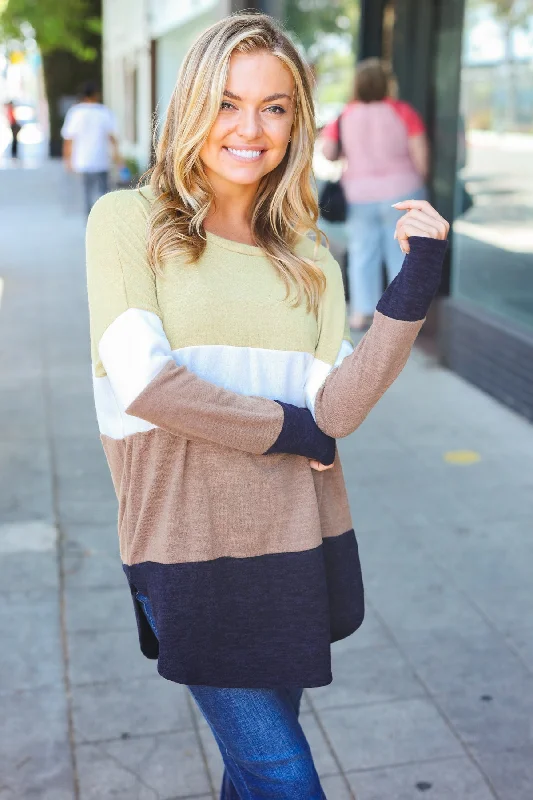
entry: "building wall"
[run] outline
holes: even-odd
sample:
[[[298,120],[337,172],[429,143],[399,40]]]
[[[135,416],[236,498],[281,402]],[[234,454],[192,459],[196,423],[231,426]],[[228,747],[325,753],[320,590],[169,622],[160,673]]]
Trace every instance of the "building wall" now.
[[[176,27],[170,29],[157,39],[156,61],[157,65],[157,117],[159,122],[164,119],[167,107],[176,82],[177,74],[182,61],[189,47],[200,33],[219,19],[219,9],[216,4],[211,4],[211,8]]]
[[[150,25],[153,38],[158,38],[189,23],[205,14],[213,15],[216,20],[225,14],[230,4],[225,0],[178,0],[150,0]]]
[[[533,24],[533,6],[524,3],[524,16],[511,18],[502,5],[486,0],[463,0],[460,12],[448,29],[443,51],[444,60],[455,65],[458,72],[459,96],[448,138],[455,136],[457,156],[453,171],[447,170],[454,184],[451,294],[443,318],[442,353],[447,365],[533,421],[533,380],[530,366],[533,359],[533,166],[533,46],[529,33]],[[443,79],[437,86],[437,102],[449,90]]]
[[[150,85],[150,41],[148,0],[103,0],[103,47],[104,101],[116,115],[122,152],[126,156],[135,157],[143,166],[150,151],[150,124],[151,108]]]
[[[104,101],[116,115],[121,149],[124,156],[135,158],[142,172],[150,162],[152,136],[152,107],[157,104],[159,118],[164,115],[184,53],[196,35],[208,25],[230,12],[233,6],[231,0],[103,0],[103,49]],[[152,48],[156,54],[152,64]],[[156,96],[152,98],[152,85]],[[153,65],[157,75],[152,75]]]

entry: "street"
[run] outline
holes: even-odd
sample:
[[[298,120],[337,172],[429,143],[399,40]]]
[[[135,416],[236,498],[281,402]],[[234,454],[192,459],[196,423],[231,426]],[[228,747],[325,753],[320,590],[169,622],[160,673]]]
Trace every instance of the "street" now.
[[[305,692],[302,718],[328,800],[532,800],[533,791],[533,426],[416,350],[402,375],[357,433],[340,443],[367,592],[367,615],[361,631],[333,647],[333,685]],[[37,169],[0,170],[0,633],[0,800],[176,800],[217,798],[221,761],[209,729],[197,713],[185,687],[165,681],[139,650],[131,601],[119,559],[114,492],[97,431],[92,395],[84,264],[84,220],[59,163],[46,162]]]

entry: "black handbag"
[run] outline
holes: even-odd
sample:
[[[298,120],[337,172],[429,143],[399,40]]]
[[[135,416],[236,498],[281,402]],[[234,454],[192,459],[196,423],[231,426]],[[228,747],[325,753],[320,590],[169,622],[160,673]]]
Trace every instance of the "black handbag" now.
[[[321,215],[327,222],[345,222],[347,217],[347,203],[343,187],[340,180],[335,181],[326,181],[319,195],[319,207]],[[342,145],[340,129],[340,116],[337,123],[338,127],[338,157],[340,157],[342,150]]]

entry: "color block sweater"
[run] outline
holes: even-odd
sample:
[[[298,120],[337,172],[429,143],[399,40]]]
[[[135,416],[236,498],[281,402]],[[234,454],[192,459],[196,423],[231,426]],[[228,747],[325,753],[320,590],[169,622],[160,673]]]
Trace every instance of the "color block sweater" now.
[[[177,257],[166,264],[162,275],[155,275],[147,261],[146,230],[152,195],[145,189],[109,193],[95,204],[87,228],[87,261],[95,403],[101,436],[119,503],[118,523],[121,558],[133,599],[142,653],[158,660],[159,674],[178,683],[233,687],[321,686],[331,682],[330,643],[354,633],[363,620],[364,604],[360,562],[340,463],[333,440],[355,430],[402,369],[439,283],[446,242],[414,237],[401,272],[382,297],[372,326],[354,352],[346,333],[344,293],[340,269],[328,250],[303,237],[298,252],[319,264],[327,279],[318,314],[308,313],[304,304],[292,308],[279,274],[259,248],[226,240],[208,233],[205,252],[193,266]],[[335,466],[319,473],[310,468],[310,457]],[[150,603],[152,626],[141,608],[147,597]]]

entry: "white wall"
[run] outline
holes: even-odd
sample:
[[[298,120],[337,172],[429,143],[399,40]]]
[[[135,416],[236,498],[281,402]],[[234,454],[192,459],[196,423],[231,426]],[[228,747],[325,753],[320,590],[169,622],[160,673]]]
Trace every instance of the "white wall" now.
[[[193,19],[206,13],[214,13],[217,20],[224,12],[221,6],[227,6],[227,3],[222,3],[218,0],[149,0],[150,8],[149,12],[151,29],[153,38],[158,38],[179,26],[185,25]]]
[[[103,52],[104,74],[104,100],[115,113],[119,129],[120,144],[123,155],[136,158],[143,169],[147,165],[150,149],[150,122],[151,108],[150,85],[150,32],[148,22],[148,0],[103,0]],[[137,119],[137,142],[133,141],[128,137],[126,122],[128,111],[127,104],[132,102],[132,98],[127,96],[126,88],[127,74],[137,70],[137,106],[135,111]]]
[[[170,31],[157,39],[157,114],[159,122],[165,117],[168,104],[176,83],[177,74],[182,61],[188,49],[197,36],[210,25],[217,21],[219,17],[216,11],[212,10]]]
[[[150,50],[152,38],[156,40],[156,84],[158,116],[164,116],[175,82],[180,63],[187,49],[198,34],[210,24],[229,13],[232,0],[103,0],[103,48],[104,102],[110,107],[117,117],[121,150],[124,155],[136,158],[142,171],[148,166],[151,149],[151,68]],[[127,134],[128,102],[131,106],[131,96],[127,97],[127,75],[137,70],[137,141],[132,141]]]

